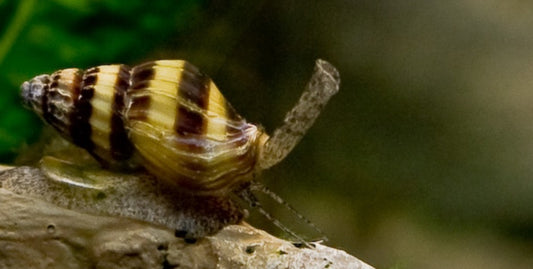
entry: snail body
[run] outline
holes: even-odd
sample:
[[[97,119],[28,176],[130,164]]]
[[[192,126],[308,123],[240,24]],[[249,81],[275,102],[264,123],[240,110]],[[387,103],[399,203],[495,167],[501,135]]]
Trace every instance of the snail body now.
[[[22,84],[21,93],[24,103],[69,140],[87,151],[105,166],[130,167],[140,165],[159,179],[182,190],[201,195],[221,195],[234,190],[237,186],[252,180],[254,174],[275,164],[286,156],[316,119],[321,109],[338,89],[339,83],[338,72],[328,63],[318,59],[313,78],[297,104],[287,115],[284,125],[275,131],[271,139],[260,127],[245,121],[230,105],[209,77],[202,73],[194,65],[182,60],[160,60],[141,64],[131,68],[125,65],[103,65],[84,70],[73,68],[60,70],[50,75],[40,75]]]

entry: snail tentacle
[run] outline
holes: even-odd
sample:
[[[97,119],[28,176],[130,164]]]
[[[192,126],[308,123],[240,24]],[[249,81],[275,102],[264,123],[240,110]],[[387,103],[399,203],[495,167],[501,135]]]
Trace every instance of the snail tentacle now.
[[[310,127],[311,127],[323,108],[332,96],[338,92],[340,84],[340,76],[336,68],[325,60],[318,59],[315,64],[314,72],[305,90],[296,104],[286,115],[282,126],[275,130],[273,134],[264,144],[260,152],[258,163],[261,170],[267,169],[282,161],[297,144]]]

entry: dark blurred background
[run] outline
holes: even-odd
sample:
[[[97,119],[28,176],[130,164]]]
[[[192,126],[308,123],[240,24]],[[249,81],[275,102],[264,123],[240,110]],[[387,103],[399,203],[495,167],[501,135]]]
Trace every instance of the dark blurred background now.
[[[187,59],[211,76],[239,113],[252,122],[261,123],[270,132],[282,122],[283,117],[300,95],[311,73],[315,58],[324,58],[338,67],[342,80],[341,91],[332,100],[314,126],[291,155],[279,165],[263,174],[263,182],[324,230],[329,239],[328,245],[340,248],[378,268],[531,268],[533,264],[533,130],[533,3],[526,1],[433,1],[421,0],[399,1],[309,1],[305,0],[235,1],[84,0],[22,1],[0,0],[0,154],[2,164],[12,164],[18,153],[39,138],[43,125],[37,117],[21,107],[18,92],[20,83],[36,75],[68,67],[88,68],[95,65],[113,63],[137,64],[147,60],[170,58]],[[283,218],[287,210],[280,206],[267,204],[270,211]],[[253,224],[277,233],[267,222],[251,219]]]

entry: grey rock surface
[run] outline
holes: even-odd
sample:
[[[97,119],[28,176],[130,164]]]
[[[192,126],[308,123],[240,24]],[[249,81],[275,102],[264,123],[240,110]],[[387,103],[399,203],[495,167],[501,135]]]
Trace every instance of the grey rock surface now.
[[[0,190],[0,268],[222,268],[373,268],[343,251],[318,244],[313,249],[296,247],[291,243],[272,236],[245,223],[227,226],[214,235],[204,237],[193,243],[188,243],[182,238],[174,237],[174,230],[161,225],[125,217],[104,216],[79,212],[61,207],[38,198],[12,192],[3,186]],[[0,182],[6,182],[6,176],[14,173],[2,173],[0,177]]]

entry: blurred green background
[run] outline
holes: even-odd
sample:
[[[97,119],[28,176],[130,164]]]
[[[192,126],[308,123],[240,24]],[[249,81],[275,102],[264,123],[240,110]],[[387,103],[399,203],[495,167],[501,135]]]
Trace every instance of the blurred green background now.
[[[342,80],[341,89],[300,144],[284,162],[263,174],[263,182],[323,229],[330,239],[329,245],[343,249],[378,268],[531,268],[533,263],[533,138],[533,3],[515,0],[501,1],[369,1],[311,1],[299,0],[247,1],[147,1],[90,0],[18,1],[0,0],[0,155],[2,163],[12,163],[18,152],[38,139],[43,124],[36,116],[21,107],[18,95],[19,84],[33,76],[69,67],[87,68],[95,65],[111,63],[137,64],[147,60],[170,58],[187,59],[209,74],[240,114],[272,131],[297,99],[310,75],[315,58],[324,58],[338,67]],[[283,217],[287,210],[274,204],[268,209]],[[252,220],[254,225],[271,229],[270,225]]]

